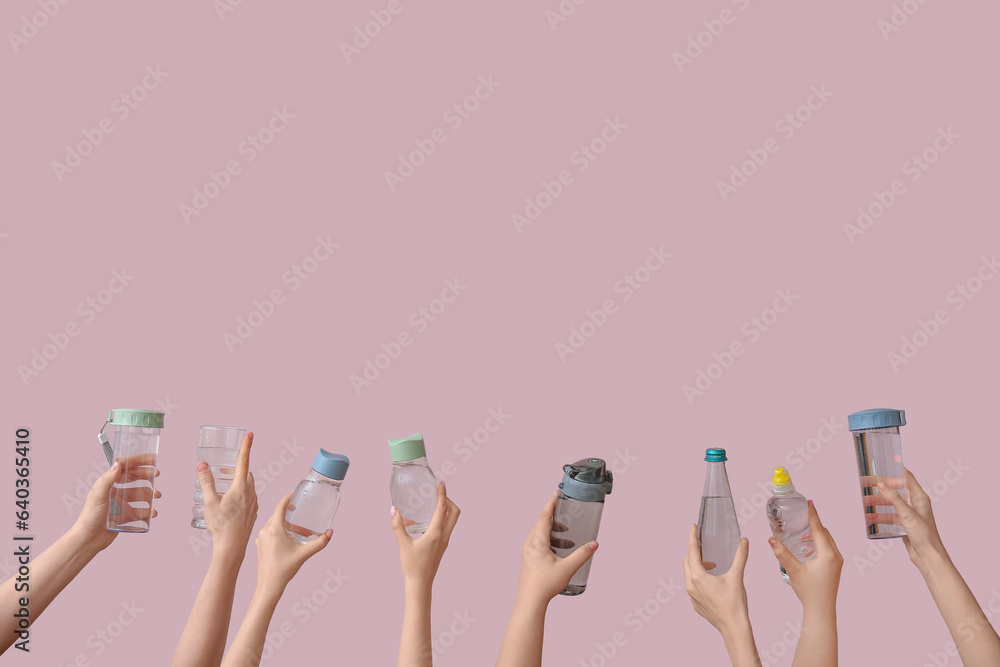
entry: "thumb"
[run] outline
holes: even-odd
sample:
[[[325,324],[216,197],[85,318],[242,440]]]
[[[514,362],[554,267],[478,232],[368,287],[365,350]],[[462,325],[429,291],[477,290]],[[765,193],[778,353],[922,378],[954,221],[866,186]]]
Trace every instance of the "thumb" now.
[[[217,505],[220,501],[219,496],[216,490],[214,479],[210,466],[207,462],[201,461],[196,465],[196,474],[204,496],[204,503],[205,507]]]
[[[302,546],[303,553],[305,554],[305,558],[302,560],[307,560],[327,546],[331,540],[333,532],[333,529],[328,529],[316,539],[308,542]]]
[[[581,546],[561,561],[561,566],[570,571],[570,578],[592,557],[599,545],[593,540]]]
[[[748,558],[749,552],[749,541],[747,537],[741,538],[734,556],[733,562],[729,571],[734,572],[742,579]]]
[[[410,544],[412,540],[411,539],[405,528],[403,517],[399,511],[395,506],[391,506],[390,510],[391,526],[400,548]]]
[[[768,541],[776,558],[781,566],[785,569],[786,573],[790,573],[800,563],[793,554],[786,548],[784,544],[772,536]]]
[[[109,469],[102,474],[96,481],[93,486],[89,495],[94,495],[97,500],[101,502],[107,502],[113,485],[119,478],[122,473],[122,467],[119,461],[116,460]]]

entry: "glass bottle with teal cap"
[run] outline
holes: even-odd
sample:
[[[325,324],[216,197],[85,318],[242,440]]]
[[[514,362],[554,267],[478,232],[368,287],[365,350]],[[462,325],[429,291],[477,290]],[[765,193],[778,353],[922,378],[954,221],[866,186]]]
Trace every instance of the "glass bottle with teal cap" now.
[[[106,521],[106,530],[116,532],[144,533],[149,531],[153,500],[159,437],[164,424],[164,412],[134,409],[116,409],[109,412],[108,418],[98,437],[110,465],[117,461],[122,469],[109,494],[109,509]],[[109,426],[113,427],[114,440],[113,445],[103,430]]]
[[[428,463],[423,437],[421,433],[416,433],[404,438],[392,438],[388,440],[392,462],[392,468],[390,480],[390,492],[392,504],[401,514],[408,534],[415,536],[423,534],[427,530],[436,506],[437,488],[437,480]]]
[[[707,566],[709,574],[718,576],[726,573],[730,569],[741,538],[740,530],[725,464],[727,458],[725,449],[711,448],[706,450],[707,469],[697,531],[703,562],[711,564]]]
[[[297,485],[285,514],[284,525],[286,532],[294,541],[303,544],[317,538],[331,527],[340,502],[340,489],[350,464],[348,457],[320,449],[314,460],[309,474]]]

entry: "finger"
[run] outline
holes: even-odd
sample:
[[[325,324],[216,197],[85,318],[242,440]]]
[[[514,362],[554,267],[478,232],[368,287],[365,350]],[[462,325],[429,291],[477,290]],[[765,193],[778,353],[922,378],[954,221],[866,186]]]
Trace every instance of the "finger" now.
[[[827,541],[827,533],[822,523],[813,501],[809,499],[808,504],[808,519],[810,528],[811,536],[815,545],[825,550],[830,546]]]
[[[776,558],[780,564],[791,577],[793,571],[798,567],[799,562],[783,543],[782,543],[772,536],[767,540]]]
[[[824,528],[824,532],[826,536],[827,541],[829,545],[832,549],[836,556],[843,557],[833,538],[831,533],[830,533],[829,529]]]
[[[246,476],[246,482],[248,487],[256,494],[255,483],[255,479],[252,472],[248,472]]]
[[[447,501],[448,505],[447,516],[443,534],[445,539],[449,539],[452,532],[459,519],[462,510],[452,501],[449,498]]]
[[[742,537],[734,556],[733,562],[729,571],[727,574],[734,572],[742,580],[748,558],[749,550],[749,541],[747,537]]]
[[[903,518],[899,512],[888,513],[872,512],[866,512],[865,516],[868,525],[889,524],[902,525],[904,522]]]
[[[447,495],[444,482],[439,482],[437,486],[437,493],[436,506],[430,522],[428,525],[427,532],[439,531],[443,530],[447,518],[448,508],[449,510]]]
[[[571,540],[561,538],[551,537],[550,540],[550,546],[555,549],[571,549],[575,547],[576,543]]]
[[[706,569],[706,571],[714,569],[717,567],[717,563],[710,561],[701,561],[701,563],[702,567]]]
[[[408,547],[412,540],[406,530],[404,520],[398,509],[394,505],[390,509],[391,526],[400,548]]]
[[[220,503],[220,499],[216,490],[214,478],[211,468],[207,462],[201,461],[196,465],[196,474],[204,496],[204,505],[207,507],[214,507]]]
[[[905,522],[915,517],[915,513],[911,506],[906,501],[896,489],[890,488],[883,482],[879,482],[877,487],[879,493],[889,501],[899,514],[903,521]]]
[[[921,486],[910,470],[904,468],[906,489],[910,504],[920,513],[924,515],[930,515],[929,518],[933,519],[933,515],[930,497]]]
[[[155,489],[153,496],[154,498],[158,498],[162,497],[162,495],[161,491],[157,489],[156,491]]]
[[[697,526],[692,523],[689,533],[689,538],[687,559],[689,567],[691,567],[692,573],[697,572],[698,567],[701,567],[702,560],[700,547],[698,543]],[[697,563],[697,567],[694,565]]]
[[[558,521],[553,520],[551,527],[551,532],[565,532],[569,530],[568,526]]]
[[[158,514],[157,510],[153,509],[151,512],[151,518],[155,518]]]
[[[571,576],[576,573],[579,568],[593,556],[598,547],[598,543],[593,540],[586,544],[582,545],[566,557],[560,561],[559,566],[565,570],[569,571]]]
[[[557,495],[559,492],[557,491],[548,499],[539,516],[536,526],[544,528],[545,532],[550,532],[552,528],[554,511],[557,501]]]
[[[119,461],[115,461],[110,468],[101,475],[95,482],[90,493],[96,493],[99,500],[103,501],[108,499],[113,484],[118,481],[122,473],[122,467]]]
[[[275,525],[282,526],[284,523],[284,518],[293,493],[289,492],[279,500],[274,513],[269,521],[272,519],[275,521]]]
[[[305,559],[307,560],[327,546],[331,540],[333,532],[333,529],[328,529],[316,539],[305,543],[301,548],[305,555]]]
[[[892,488],[903,488],[905,484],[905,478],[897,476],[870,475],[860,477],[862,487],[875,487],[879,482],[883,482],[888,486]]]
[[[237,459],[236,468],[234,476],[234,483],[241,481],[245,481],[249,472],[250,451],[253,440],[253,432],[248,432],[243,438]]]

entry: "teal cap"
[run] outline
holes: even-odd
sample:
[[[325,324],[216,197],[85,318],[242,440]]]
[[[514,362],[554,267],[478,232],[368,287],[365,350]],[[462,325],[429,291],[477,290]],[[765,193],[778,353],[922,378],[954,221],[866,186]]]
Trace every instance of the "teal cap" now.
[[[719,448],[710,448],[706,450],[705,461],[710,462],[723,462],[727,461],[726,450]]]
[[[422,434],[418,432],[404,438],[390,438],[388,442],[390,449],[391,460],[394,462],[400,462],[409,461],[426,456],[426,452]]]
[[[350,464],[348,457],[340,454],[331,453],[321,448],[317,454],[312,465],[312,469],[318,473],[335,480],[344,480]]]
[[[108,424],[130,426],[145,428],[151,428],[162,429],[164,424],[164,412],[136,409],[115,409],[109,411]]]

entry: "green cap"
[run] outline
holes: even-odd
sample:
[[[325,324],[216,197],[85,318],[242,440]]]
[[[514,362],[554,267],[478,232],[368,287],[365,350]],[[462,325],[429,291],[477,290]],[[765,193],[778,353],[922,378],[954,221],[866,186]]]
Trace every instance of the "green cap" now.
[[[164,424],[164,413],[156,411],[136,409],[115,409],[109,411],[108,423],[115,425],[133,426],[137,427],[162,429]]]
[[[403,438],[391,438],[388,440],[392,462],[398,462],[409,461],[426,456],[426,452],[423,437],[421,433],[415,433],[410,436]]]

